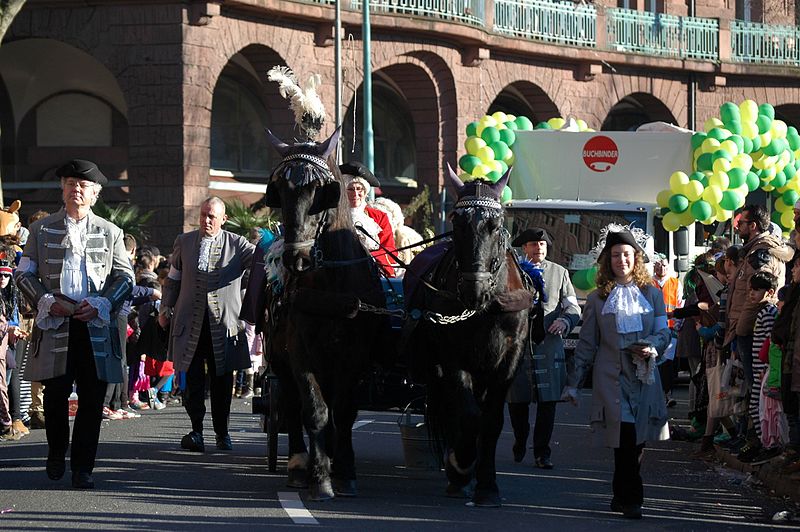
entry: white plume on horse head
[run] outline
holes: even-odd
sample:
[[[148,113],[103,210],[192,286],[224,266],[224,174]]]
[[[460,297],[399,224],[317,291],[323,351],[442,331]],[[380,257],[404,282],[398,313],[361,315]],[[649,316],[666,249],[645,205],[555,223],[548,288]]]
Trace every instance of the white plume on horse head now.
[[[268,80],[279,83],[279,92],[282,97],[289,100],[291,109],[294,113],[296,123],[306,136],[309,141],[314,140],[320,132],[326,116],[325,108],[316,90],[321,84],[321,76],[317,74],[311,74],[308,79],[305,88],[301,88],[294,73],[288,66],[275,66],[267,72]]]

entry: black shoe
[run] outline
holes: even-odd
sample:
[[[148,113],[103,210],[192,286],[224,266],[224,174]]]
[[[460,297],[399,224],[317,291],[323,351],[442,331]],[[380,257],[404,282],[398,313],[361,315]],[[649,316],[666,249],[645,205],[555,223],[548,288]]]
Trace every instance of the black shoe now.
[[[518,463],[523,461],[526,451],[526,440],[515,439],[514,444],[512,448],[514,461]]]
[[[761,445],[748,444],[738,453],[737,458],[740,462],[745,463],[750,463],[763,451]]]
[[[624,505],[622,509],[623,517],[630,519],[642,519],[642,512],[641,505]]]
[[[191,451],[196,452],[203,453],[205,449],[204,448],[203,434],[193,431],[183,437],[181,441],[181,448]]]
[[[92,477],[90,473],[81,471],[75,471],[72,475],[72,484],[73,488],[82,489],[94,489],[95,485]]]
[[[60,480],[63,476],[65,472],[65,459],[62,455],[61,457],[48,457],[46,463],[46,471],[48,478],[55,481]]]
[[[233,450],[232,443],[230,435],[226,433],[227,434],[221,435],[216,435],[216,446],[218,450],[228,451]]]
[[[534,464],[537,468],[549,470],[554,468],[553,464],[548,457],[537,457]]]
[[[612,498],[612,500],[610,504],[610,508],[612,512],[622,513],[624,508],[624,506],[614,498]]]
[[[768,449],[762,449],[760,453],[754,457],[750,463],[752,465],[760,465],[770,461],[781,455],[782,451],[781,447],[775,447]]]

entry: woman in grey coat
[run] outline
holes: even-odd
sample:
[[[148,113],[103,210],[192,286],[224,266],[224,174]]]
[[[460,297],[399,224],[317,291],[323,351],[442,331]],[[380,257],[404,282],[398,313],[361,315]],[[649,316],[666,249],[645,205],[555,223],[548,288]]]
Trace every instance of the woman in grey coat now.
[[[668,438],[666,410],[656,363],[669,343],[670,334],[662,294],[651,283],[649,275],[644,265],[645,255],[633,235],[628,230],[609,232],[598,260],[597,288],[587,299],[583,314],[583,323],[575,356],[575,371],[569,377],[563,398],[576,404],[578,387],[593,363],[593,388],[590,424],[597,443],[614,449],[615,463],[611,509],[629,518],[640,518],[643,493],[640,464],[645,441]]]

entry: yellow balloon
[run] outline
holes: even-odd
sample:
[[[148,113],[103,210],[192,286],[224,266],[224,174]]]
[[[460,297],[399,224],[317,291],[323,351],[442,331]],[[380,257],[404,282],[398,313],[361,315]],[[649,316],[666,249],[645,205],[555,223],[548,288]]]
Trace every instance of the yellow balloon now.
[[[489,115],[484,115],[479,121],[479,125],[483,125],[485,127],[495,127],[497,124],[497,120],[491,116]]]
[[[493,150],[488,146],[484,146],[479,149],[475,155],[485,164],[487,164],[494,160],[495,160],[495,154]]]
[[[738,147],[732,140],[726,140],[720,143],[720,149],[724,150],[731,154],[732,156],[736,156],[739,152]]]
[[[776,210],[782,213],[793,209],[793,206],[789,206],[784,202],[782,197],[778,197],[775,201],[773,205],[775,209]]]
[[[773,138],[785,138],[787,133],[787,127],[786,123],[781,120],[775,120],[772,121],[770,132]]]
[[[507,121],[507,114],[501,111],[497,111],[490,116],[494,119],[495,119],[496,123],[501,124]]]
[[[742,124],[741,136],[751,139],[758,135],[758,127],[754,121],[743,121]]]
[[[761,187],[763,191],[770,192],[776,189],[775,188],[775,187],[771,185],[765,185]]]
[[[712,170],[716,173],[718,172],[723,173],[727,173],[732,167],[731,161],[729,161],[726,159],[721,158],[716,160],[712,164]]]
[[[671,190],[662,190],[657,194],[656,201],[657,205],[661,208],[667,208],[669,205],[669,199],[673,194]]]
[[[745,172],[749,172],[753,165],[753,161],[749,154],[743,153],[734,156],[731,163],[733,167],[741,169],[745,171]]]
[[[673,232],[679,229],[680,225],[677,214],[673,212],[669,212],[664,215],[662,220],[662,224],[665,230],[669,232]]]
[[[793,211],[787,211],[782,213],[780,218],[781,224],[784,228],[790,229],[794,227],[794,215]]]
[[[698,148],[694,150],[693,155],[692,161],[696,164],[697,159],[704,153],[702,149],[702,146],[699,146]]]
[[[516,121],[514,120],[518,117],[515,115],[511,114],[507,114],[506,117],[506,121]]]
[[[495,126],[497,130],[502,130],[507,129],[507,127],[504,123],[500,123],[496,126]]]
[[[566,120],[560,117],[555,117],[548,120],[547,121],[547,122],[552,128],[557,130],[562,128],[566,124]]]
[[[784,167],[792,160],[791,157],[789,150],[787,150],[783,152],[778,156],[778,162],[782,164],[782,168],[781,169]]]
[[[712,175],[708,180],[708,185],[717,187],[721,190],[724,191],[728,189],[730,182],[727,173],[719,171],[715,171]]]
[[[687,209],[681,213],[677,214],[680,225],[687,227],[691,225],[695,220],[694,216],[691,212],[691,209]]]
[[[472,175],[465,172],[459,175],[460,180],[461,179],[462,183],[466,183],[468,182],[476,179],[476,177]]]
[[[691,180],[688,184],[684,185],[683,190],[684,195],[692,202],[698,200],[701,196],[704,190],[703,184],[695,180]]]
[[[769,131],[765,133],[760,135],[759,135],[761,142],[761,146],[763,147],[768,145],[771,143],[772,139],[771,133]]]
[[[513,166],[515,161],[515,156],[512,151],[510,154],[504,161],[509,167]]]
[[[674,193],[680,193],[685,185],[689,183],[690,179],[684,172],[679,171],[673,173],[670,177],[669,184],[670,182],[670,190]]]
[[[702,194],[702,198],[707,202],[713,206],[711,207],[717,206],[722,199],[723,195],[722,190],[719,186],[709,184],[704,190]]]
[[[755,101],[751,100],[744,100],[739,106],[741,118],[742,122],[748,122],[755,121],[758,116],[758,105]]]
[[[715,218],[716,221],[723,222],[728,220],[732,217],[733,211],[729,210],[722,209],[720,208],[717,212]]]
[[[706,133],[715,128],[723,128],[724,126],[723,122],[719,119],[715,117],[710,117],[704,124],[704,130]]]
[[[703,153],[712,153],[718,150],[721,144],[718,140],[711,138],[706,138],[701,145]]]
[[[502,172],[503,168],[500,161],[494,160],[493,160],[486,164],[489,166],[492,172],[493,171]]]
[[[477,156],[477,151],[486,146],[486,142],[479,137],[468,137],[465,142],[465,147],[469,155],[473,155]]]
[[[478,177],[485,177],[491,170],[488,165],[482,164],[477,164],[473,169],[472,174],[473,178]]]
[[[589,128],[588,127],[587,123],[583,120],[581,119],[577,119],[576,122],[580,131],[585,131]]]
[[[732,190],[736,191],[741,198],[746,198],[749,192],[749,189],[746,183],[742,184],[738,189],[734,189]]]

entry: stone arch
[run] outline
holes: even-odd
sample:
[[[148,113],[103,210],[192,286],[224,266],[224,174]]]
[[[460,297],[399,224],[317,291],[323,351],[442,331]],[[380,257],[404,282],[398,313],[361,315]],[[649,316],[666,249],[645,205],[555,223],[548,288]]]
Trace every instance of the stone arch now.
[[[676,124],[677,120],[668,107],[660,100],[652,94],[640,92],[629,94],[618,101],[609,111],[601,127],[605,131],[631,131],[645,123],[657,121],[661,121],[672,124]]]
[[[557,105],[542,88],[528,81],[517,81],[508,85],[499,92],[487,110],[487,114],[491,114],[497,111],[528,117],[534,124],[560,115]]]

